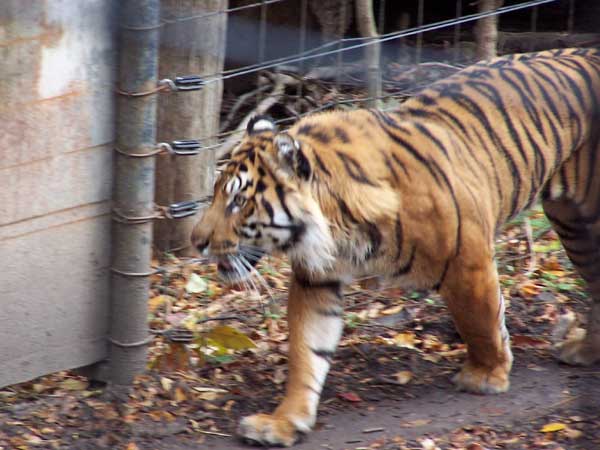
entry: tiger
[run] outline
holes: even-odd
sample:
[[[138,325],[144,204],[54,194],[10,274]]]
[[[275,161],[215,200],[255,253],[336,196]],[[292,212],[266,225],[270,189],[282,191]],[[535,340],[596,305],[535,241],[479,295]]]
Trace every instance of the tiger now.
[[[507,392],[513,358],[504,317],[505,305],[495,261],[495,238],[502,225],[539,200],[575,268],[587,283],[592,303],[587,320],[587,334],[564,342],[558,356],[565,363],[588,366],[600,360],[600,49],[572,48],[511,55],[479,62],[428,86],[392,110],[371,109],[335,110],[306,115],[286,130],[279,130],[274,121],[265,116],[254,117],[215,182],[213,200],[192,230],[191,242],[198,252],[215,258],[220,276],[233,283],[249,277],[262,254],[286,254],[291,268],[287,315],[289,327],[288,374],[284,398],[272,414],[259,413],[241,419],[237,432],[242,439],[265,445],[291,446],[314,426],[324,382],[343,329],[343,290],[355,278],[378,275],[408,289],[439,291],[467,348],[465,363],[452,380],[460,390],[486,394]]]

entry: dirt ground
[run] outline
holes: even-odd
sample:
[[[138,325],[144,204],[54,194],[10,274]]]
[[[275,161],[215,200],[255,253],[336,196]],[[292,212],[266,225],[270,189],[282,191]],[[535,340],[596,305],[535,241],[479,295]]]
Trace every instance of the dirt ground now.
[[[544,356],[530,355],[519,352],[512,379],[512,388],[509,393],[495,396],[483,396],[456,392],[447,377],[446,371],[435,370],[433,377],[429,371],[428,382],[410,387],[400,386],[392,388],[373,385],[357,391],[365,402],[355,406],[339,405],[323,407],[315,432],[295,448],[299,450],[376,448],[387,449],[399,448],[398,444],[408,440],[409,448],[421,448],[423,439],[428,436],[437,438],[440,448],[452,448],[463,439],[466,446],[477,442],[486,448],[507,448],[516,449],[529,448],[600,449],[600,371],[587,369],[582,371],[558,365]],[[574,428],[583,432],[581,438],[572,440],[554,436],[540,439],[542,425],[574,417]],[[230,438],[212,438],[206,440],[206,448],[217,450],[244,449],[249,447]],[[335,386],[345,381],[336,374],[329,379],[329,384]],[[323,400],[336,402],[334,393],[330,388]],[[514,435],[529,434],[528,438],[515,440]],[[379,368],[379,376],[386,373],[385,368]],[[192,450],[196,447],[180,447]],[[174,448],[167,446],[155,448]]]

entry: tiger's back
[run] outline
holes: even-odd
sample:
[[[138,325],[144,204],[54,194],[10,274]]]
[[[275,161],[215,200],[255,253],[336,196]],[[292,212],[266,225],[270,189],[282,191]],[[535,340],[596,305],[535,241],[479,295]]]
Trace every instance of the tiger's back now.
[[[253,415],[242,420],[240,431],[243,437],[267,444],[292,444],[298,431],[307,431],[314,423],[319,396],[342,328],[342,287],[349,277],[360,275],[383,275],[397,280],[405,286],[440,290],[468,349],[468,358],[455,380],[459,388],[486,394],[507,391],[512,360],[508,332],[504,323],[504,305],[494,261],[494,237],[500,226],[534,201],[541,194],[543,206],[572,261],[587,282],[593,299],[587,336],[563,344],[561,359],[573,364],[590,364],[600,359],[600,175],[599,107],[600,95],[600,51],[593,49],[567,49],[504,57],[476,64],[422,91],[395,111],[362,110],[319,113],[303,119],[283,133],[264,117],[255,119],[215,186],[215,200],[192,234],[195,246],[218,257],[220,270],[229,277],[240,276],[260,252],[286,252],[293,268],[288,304],[290,332],[290,375],[285,399],[272,415]]]

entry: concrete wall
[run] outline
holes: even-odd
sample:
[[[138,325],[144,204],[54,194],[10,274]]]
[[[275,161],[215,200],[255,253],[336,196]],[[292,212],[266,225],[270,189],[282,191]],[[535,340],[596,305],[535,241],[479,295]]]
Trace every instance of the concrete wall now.
[[[113,92],[116,56],[114,36],[116,4],[115,0],[1,0],[0,5],[0,387],[55,371],[87,365],[105,357],[108,313],[110,237],[109,201],[111,192],[112,156],[111,143],[114,137]]]

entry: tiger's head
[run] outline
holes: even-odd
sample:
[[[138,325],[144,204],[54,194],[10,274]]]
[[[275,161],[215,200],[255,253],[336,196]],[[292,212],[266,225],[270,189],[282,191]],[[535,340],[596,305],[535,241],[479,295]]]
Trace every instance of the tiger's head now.
[[[241,142],[233,151],[230,159],[221,172],[215,183],[213,201],[194,228],[191,239],[194,247],[202,254],[216,259],[219,273],[224,280],[231,282],[243,281],[255,271],[254,266],[264,254],[287,253],[292,261],[301,264],[306,270],[316,272],[324,270],[333,263],[333,242],[327,221],[311,193],[312,174],[311,165],[300,142],[287,132],[278,132],[275,123],[268,117],[258,115],[249,122],[245,135]]]

